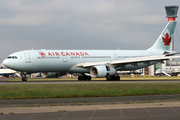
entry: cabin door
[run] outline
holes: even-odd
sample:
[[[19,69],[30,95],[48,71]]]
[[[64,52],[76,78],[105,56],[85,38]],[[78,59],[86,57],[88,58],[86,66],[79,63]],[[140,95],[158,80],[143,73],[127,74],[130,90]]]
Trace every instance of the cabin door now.
[[[25,59],[26,63],[31,63],[31,59],[29,53],[25,53],[24,56],[25,54]]]

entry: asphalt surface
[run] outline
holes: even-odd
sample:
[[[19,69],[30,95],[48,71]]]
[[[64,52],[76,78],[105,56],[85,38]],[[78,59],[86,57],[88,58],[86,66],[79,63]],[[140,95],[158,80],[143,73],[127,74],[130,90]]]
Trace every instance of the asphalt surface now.
[[[20,114],[16,114],[10,113],[12,114],[6,114],[0,115],[0,120],[130,120],[128,119],[135,120],[179,120],[180,118],[180,108],[178,107],[169,107],[165,108],[146,108],[128,109],[121,109],[105,110],[101,110],[83,111],[61,111],[46,113],[32,113]]]
[[[6,100],[0,100],[0,107],[3,107],[3,105],[7,106],[10,105],[14,105],[19,104],[17,105],[24,104],[37,104],[41,105],[48,104],[46,105],[62,103],[60,104],[64,105],[71,105],[71,103],[81,103],[92,104],[93,102],[93,106],[95,104],[107,103],[107,104],[112,103],[114,104],[119,103],[127,104],[131,102],[143,102],[156,101],[156,100],[165,102],[166,101],[173,101],[180,100],[180,94],[172,94],[168,95],[151,95],[133,96],[129,96],[111,97],[96,97],[78,98],[63,98],[45,99],[24,99]]]
[[[163,80],[158,79],[148,80],[144,79],[146,80],[126,80],[114,81],[98,80],[86,81],[70,80],[53,80],[55,81],[51,80],[49,82],[48,78],[47,80],[43,80],[42,82],[42,80],[30,81],[16,81],[16,79],[8,78],[0,78],[0,85],[13,84],[88,84],[97,83],[95,84],[102,83],[180,83],[180,80],[176,79],[171,79],[165,80],[161,79]],[[12,81],[9,81],[10,80]]]
[[[40,119],[47,120],[72,120],[70,119],[77,120],[120,120],[118,119],[125,120],[131,119],[144,120],[146,119],[151,120],[180,120],[180,94],[174,94],[172,95],[157,95],[135,96],[111,97],[104,97],[82,98],[69,98],[47,99],[39,99],[7,100],[0,100],[0,120],[17,120],[21,119],[26,120],[42,120]],[[143,80],[107,81],[29,81],[25,82],[17,81],[8,81],[8,78],[0,78],[0,85],[7,84],[74,84],[105,83],[179,83],[179,80],[147,80],[149,81]]]

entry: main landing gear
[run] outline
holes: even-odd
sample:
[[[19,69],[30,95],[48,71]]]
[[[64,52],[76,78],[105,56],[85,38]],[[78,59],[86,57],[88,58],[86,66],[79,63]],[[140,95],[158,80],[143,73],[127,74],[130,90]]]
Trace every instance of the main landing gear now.
[[[110,81],[120,81],[120,76],[109,76],[105,78],[107,79],[105,80]]]
[[[81,81],[91,81],[91,76],[88,76],[84,74],[79,76],[78,75],[78,80]]]

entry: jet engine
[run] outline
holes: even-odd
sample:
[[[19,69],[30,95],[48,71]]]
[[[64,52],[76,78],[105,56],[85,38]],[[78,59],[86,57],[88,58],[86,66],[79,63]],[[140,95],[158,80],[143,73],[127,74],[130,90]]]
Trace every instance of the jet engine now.
[[[90,73],[92,77],[101,77],[114,76],[116,73],[117,72],[115,68],[108,66],[104,66],[106,65],[102,66],[94,66],[90,69]]]
[[[56,78],[60,76],[67,74],[66,73],[52,72],[47,72],[45,73],[41,73],[42,77],[49,78]]]

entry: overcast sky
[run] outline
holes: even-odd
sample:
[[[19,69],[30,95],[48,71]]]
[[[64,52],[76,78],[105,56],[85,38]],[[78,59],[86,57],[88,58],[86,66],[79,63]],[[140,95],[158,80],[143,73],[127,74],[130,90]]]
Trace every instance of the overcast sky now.
[[[127,49],[139,49],[141,50],[146,49],[152,46],[167,23],[167,20],[164,6],[171,5],[180,5],[180,0],[0,0],[0,63],[10,54],[17,51],[31,49]],[[179,34],[175,33],[175,50],[180,51],[180,25],[177,24]],[[176,18],[178,22],[180,22],[180,18]]]

